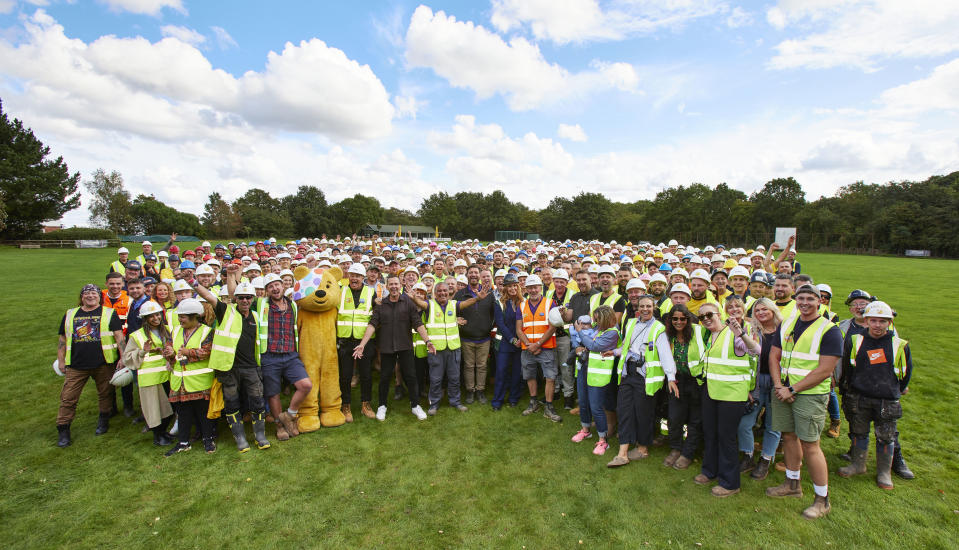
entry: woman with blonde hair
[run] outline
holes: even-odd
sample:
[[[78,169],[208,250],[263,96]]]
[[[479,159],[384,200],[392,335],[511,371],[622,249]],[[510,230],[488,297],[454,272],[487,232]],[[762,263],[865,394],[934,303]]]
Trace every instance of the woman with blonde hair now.
[[[593,313],[593,325],[588,325],[582,317],[574,322],[570,336],[579,344],[575,348],[577,357],[576,366],[577,385],[580,401],[580,419],[582,428],[572,437],[572,441],[578,443],[592,436],[590,425],[595,421],[599,439],[594,447],[593,454],[603,455],[608,448],[607,435],[608,426],[604,406],[607,387],[612,381],[615,359],[612,353],[603,354],[615,350],[619,344],[616,315],[611,307],[603,305],[597,308]]]
[[[151,296],[152,300],[158,303],[165,311],[173,308],[176,301],[172,287],[167,281],[161,281],[156,283]]]
[[[781,437],[780,433],[771,429],[770,405],[772,397],[773,382],[769,374],[769,353],[773,337],[778,330],[783,319],[778,307],[769,298],[760,298],[752,305],[753,309],[751,324],[753,337],[760,342],[761,349],[758,361],[758,369],[755,388],[749,396],[750,402],[740,422],[738,431],[739,449],[744,454],[740,469],[742,473],[752,469],[751,478],[761,480],[766,478]],[[768,409],[765,418],[765,430],[763,436],[761,459],[753,465],[754,441],[753,427],[760,412],[764,408]]]

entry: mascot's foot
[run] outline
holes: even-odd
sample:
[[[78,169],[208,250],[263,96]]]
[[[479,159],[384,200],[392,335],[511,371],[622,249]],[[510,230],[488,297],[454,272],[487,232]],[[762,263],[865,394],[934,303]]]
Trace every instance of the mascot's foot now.
[[[345,424],[346,418],[340,409],[335,409],[327,412],[322,412],[319,417],[320,424],[324,427],[337,427]]]
[[[319,418],[316,416],[306,416],[301,413],[297,419],[297,425],[300,433],[305,433],[319,430],[321,426]]]

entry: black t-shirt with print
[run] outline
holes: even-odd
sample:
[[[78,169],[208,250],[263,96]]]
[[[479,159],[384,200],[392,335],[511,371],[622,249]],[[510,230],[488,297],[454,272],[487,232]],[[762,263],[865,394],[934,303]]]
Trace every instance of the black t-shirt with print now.
[[[102,305],[89,312],[79,308],[74,317],[71,336],[65,334],[66,313],[60,320],[58,334],[72,339],[70,362],[70,367],[82,370],[92,370],[106,363],[101,345],[100,334],[100,318],[102,314]],[[115,310],[110,321],[109,328],[110,332],[122,330],[122,324]]]

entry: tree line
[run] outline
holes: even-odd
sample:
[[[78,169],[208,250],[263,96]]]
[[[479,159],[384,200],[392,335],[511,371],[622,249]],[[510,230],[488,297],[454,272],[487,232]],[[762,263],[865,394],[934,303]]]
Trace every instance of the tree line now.
[[[416,212],[382,205],[377,198],[359,194],[331,203],[318,185],[300,185],[294,194],[278,197],[256,187],[230,202],[218,192],[211,193],[200,215],[176,210],[148,194],[130,195],[119,172],[98,169],[83,184],[88,192],[92,224],[122,234],[166,234],[175,232],[211,238],[340,235],[360,233],[367,224],[435,225],[447,237],[492,240],[497,229],[539,234],[543,239],[591,239],[628,241],[677,239],[696,244],[723,242],[729,246],[754,246],[778,227],[798,227],[801,241],[816,248],[860,248],[877,252],[901,253],[906,249],[927,249],[937,256],[959,257],[959,171],[918,182],[856,183],[841,187],[834,195],[809,202],[799,182],[792,177],[772,179],[750,195],[722,183],[712,187],[699,183],[663,189],[651,200],[619,203],[596,191],[555,197],[540,211],[510,199],[503,191],[436,193],[424,198]],[[71,174],[62,158],[49,159],[50,151],[19,120],[7,118],[0,101],[0,235],[7,239],[27,237],[39,231],[41,222],[55,220],[80,205],[80,173]]]

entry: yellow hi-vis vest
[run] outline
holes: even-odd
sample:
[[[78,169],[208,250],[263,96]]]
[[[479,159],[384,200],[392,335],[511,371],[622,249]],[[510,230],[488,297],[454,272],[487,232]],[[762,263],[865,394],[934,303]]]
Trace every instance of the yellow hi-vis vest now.
[[[237,346],[242,333],[243,317],[234,304],[228,304],[222,322],[216,324],[209,363],[210,368],[221,371],[230,371],[233,367]],[[258,365],[260,364],[260,341],[257,337],[254,341],[255,358]],[[255,322],[259,327],[258,314],[252,310],[248,313],[253,316]]]
[[[257,298],[257,305],[256,309],[258,324],[258,336],[260,353],[265,353],[268,349],[268,328],[269,322],[270,300],[268,297]],[[296,303],[290,300],[289,304],[292,308],[293,312],[294,341],[295,349],[298,350],[298,331],[297,318],[298,312]]]
[[[456,312],[457,300],[449,300],[444,308],[434,300],[430,300],[427,318],[425,323],[427,332],[437,351],[448,349],[455,350],[461,348]]]
[[[656,347],[656,341],[661,333],[665,333],[665,326],[658,321],[653,320],[644,343],[643,351],[644,357],[644,364],[646,368],[645,385],[646,394],[652,396],[663,386],[666,377]],[[632,318],[626,323],[622,342],[621,355],[617,370],[618,379],[621,383],[623,369],[625,365],[627,355],[633,339],[632,335],[638,322],[637,318]]]
[[[710,398],[721,401],[747,401],[749,392],[755,387],[756,371],[749,361],[748,355],[740,357],[735,354],[734,342],[735,338],[731,330],[725,327],[714,343],[711,338],[706,344],[706,350],[703,360],[703,369]]]
[[[195,392],[210,389],[214,380],[214,370],[210,368],[208,359],[191,363],[182,364],[178,361],[174,360],[173,368],[170,379],[171,390],[177,391],[182,387],[188,392]],[[179,350],[182,346],[191,349],[199,349],[212,329],[206,325],[200,324],[194,331],[188,341],[184,344],[184,331],[182,326],[177,327],[173,334],[173,350]]]
[[[611,380],[616,358],[615,356],[602,357],[602,352],[590,351],[588,355],[586,381],[587,385],[591,387],[602,387],[608,385]],[[614,328],[610,328],[605,331],[602,334],[612,331],[617,334],[617,346],[619,345],[618,340],[618,331]]]
[[[348,285],[341,288],[341,298],[337,315],[337,337],[361,339],[363,337],[371,317],[374,297],[374,289],[364,284],[360,293],[359,304],[353,304],[353,293]]]
[[[893,336],[892,344],[894,352],[894,359],[893,366],[897,379],[902,380],[905,378],[907,367],[905,359],[905,347],[909,342],[896,336]],[[862,334],[856,334],[851,336],[853,348],[850,355],[850,365],[856,367],[856,358],[864,339]]]
[[[166,310],[164,313],[167,323],[167,327],[171,332],[176,328],[180,326],[179,320],[175,306],[171,308]]]
[[[699,385],[702,385],[703,381],[702,374],[702,363],[705,351],[705,338],[704,333],[707,332],[701,324],[692,324],[692,337],[688,343],[687,352],[687,362],[690,373],[690,375],[696,378]]]
[[[780,335],[782,349],[781,364],[781,380],[784,384],[788,381],[790,385],[795,384],[803,379],[818,367],[820,356],[819,352],[822,337],[833,325],[826,317],[819,316],[812,324],[807,327],[797,341],[793,341],[793,328],[800,317],[798,311],[781,324]],[[826,377],[823,381],[811,388],[798,392],[802,394],[810,394],[817,395],[829,393],[831,385],[830,377]]]
[[[425,358],[428,354],[428,349],[426,343],[419,334],[417,330],[412,330],[412,338],[415,358]],[[421,318],[425,326],[427,321],[426,316],[427,312],[421,312]]]
[[[608,298],[604,299],[602,297],[602,293],[596,293],[590,297],[589,305],[590,305],[589,313],[590,317],[600,305],[606,305],[612,308],[621,296],[614,290],[612,294]]]
[[[119,261],[120,260],[115,260],[110,266],[112,271],[125,275],[125,264]]]
[[[115,363],[119,358],[118,345],[114,337],[113,332],[108,329],[114,312],[113,308],[102,307],[101,316],[99,326],[99,336],[105,362],[108,363]],[[67,311],[65,322],[65,337],[66,343],[65,366],[70,366],[71,362],[73,323],[76,313],[81,308],[77,307]]]
[[[141,387],[147,387],[161,384],[169,380],[169,373],[166,360],[162,355],[164,342],[145,326],[130,334],[131,338],[141,350],[145,347],[148,337],[152,343],[151,349],[144,355],[142,363],[136,368],[137,374],[137,384]],[[128,365],[133,369],[133,365]]]

